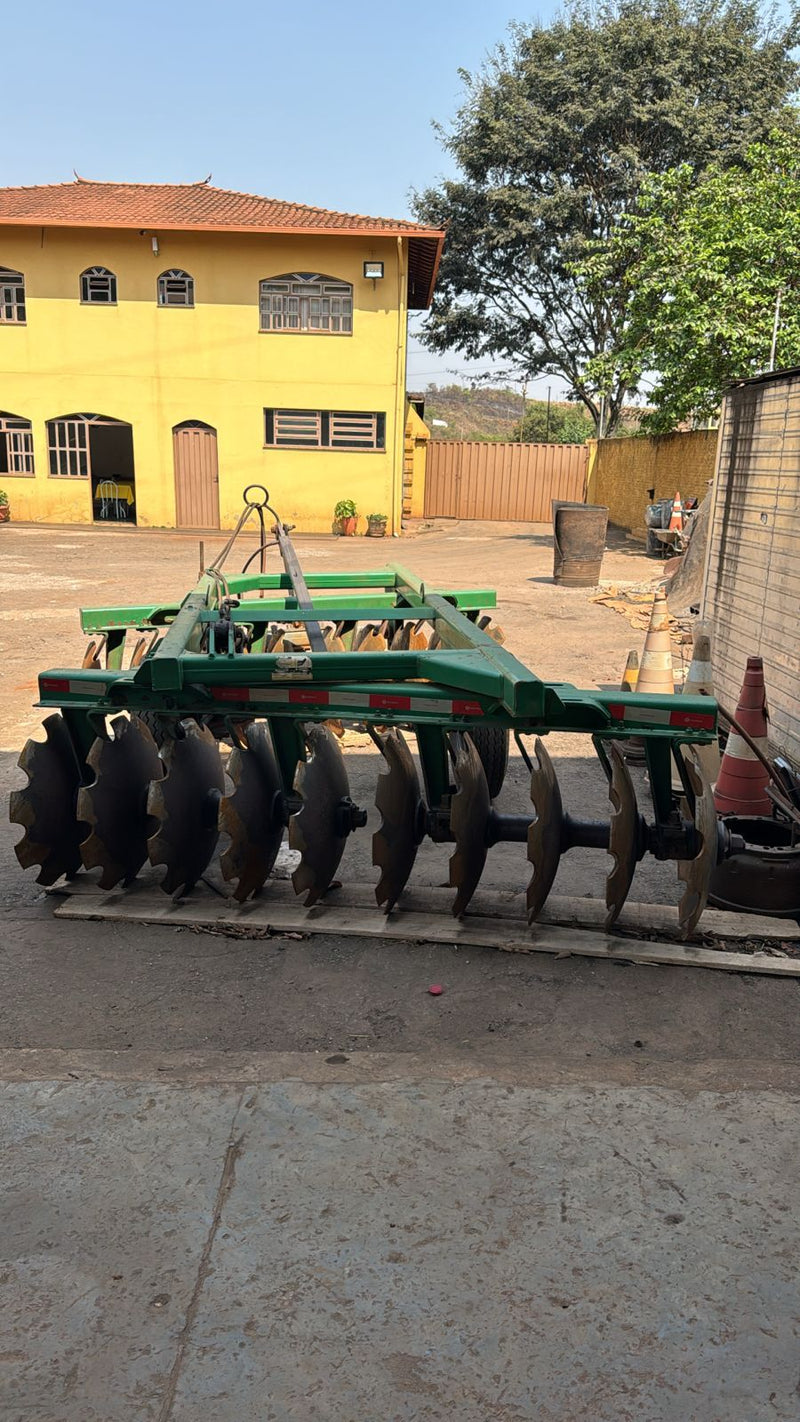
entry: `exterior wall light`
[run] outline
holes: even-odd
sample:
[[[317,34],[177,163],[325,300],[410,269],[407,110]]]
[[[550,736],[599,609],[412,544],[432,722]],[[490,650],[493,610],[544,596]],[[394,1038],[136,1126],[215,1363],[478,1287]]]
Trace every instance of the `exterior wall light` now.
[[[364,261],[363,266],[363,274],[365,279],[377,280],[384,278],[384,263],[381,261]]]

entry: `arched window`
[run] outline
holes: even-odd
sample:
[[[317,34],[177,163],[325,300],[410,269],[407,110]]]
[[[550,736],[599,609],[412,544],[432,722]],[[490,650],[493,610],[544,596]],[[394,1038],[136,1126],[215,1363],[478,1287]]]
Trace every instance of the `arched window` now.
[[[260,331],[284,331],[348,335],[352,333],[352,286],[348,283],[315,273],[295,272],[260,281]]]
[[[26,320],[25,290],[23,273],[0,267],[0,323],[19,324],[24,324]]]
[[[80,282],[81,302],[85,304],[117,304],[117,280],[115,274],[100,265],[85,270],[81,275]]]
[[[34,475],[33,439],[31,422],[7,412],[0,412],[0,475]]]
[[[194,307],[194,279],[186,272],[179,269],[172,269],[163,273],[159,276],[157,285],[158,297],[158,305],[163,306],[171,306]]]

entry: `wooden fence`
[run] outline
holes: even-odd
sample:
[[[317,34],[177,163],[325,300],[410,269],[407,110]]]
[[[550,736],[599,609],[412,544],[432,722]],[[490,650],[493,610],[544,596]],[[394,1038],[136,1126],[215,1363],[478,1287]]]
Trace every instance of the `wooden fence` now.
[[[474,441],[430,440],[427,447],[424,512],[426,517],[450,517],[459,519],[551,522],[551,499],[582,502],[585,497],[588,452],[585,446],[557,444],[498,443]]]

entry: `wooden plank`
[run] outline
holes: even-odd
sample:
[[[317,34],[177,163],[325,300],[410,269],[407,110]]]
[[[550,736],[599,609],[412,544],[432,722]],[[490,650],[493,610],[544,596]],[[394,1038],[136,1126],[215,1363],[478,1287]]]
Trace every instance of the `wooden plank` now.
[[[688,944],[644,942],[587,930],[559,928],[538,924],[531,928],[513,921],[473,916],[458,920],[440,913],[397,911],[388,917],[377,911],[318,904],[311,908],[259,899],[232,909],[229,901],[200,897],[174,902],[157,890],[143,889],[137,892],[83,893],[70,896],[56,910],[56,917],[67,919],[136,922],[174,927],[187,926],[228,929],[246,939],[249,930],[269,930],[276,933],[329,934],[397,941],[452,944],[457,947],[486,947],[513,953],[547,953],[562,956],[584,956],[630,963],[704,968],[792,977],[800,976],[800,959],[763,953],[750,954],[715,950]]]
[[[730,912],[708,907],[691,941],[700,944],[709,936],[723,940],[759,940],[775,944],[782,942],[800,943],[800,926],[797,922],[761,915]],[[540,915],[540,925],[603,929],[606,911],[604,900],[551,894]],[[617,926],[626,931],[678,939],[680,935],[676,907],[668,905],[629,901],[624,905]],[[516,921],[518,925],[525,921],[525,894],[478,889],[471,903],[478,917]],[[404,891],[402,912],[411,911],[450,915],[453,893],[449,888],[417,887]],[[82,875],[66,884],[62,883],[46,891],[54,896],[98,896],[96,880],[88,875]],[[369,884],[351,884],[346,889],[347,907],[375,911],[374,889]],[[263,902],[293,907],[298,903],[288,879],[272,879]],[[125,892],[125,897],[151,891],[154,886],[153,880],[138,882]]]

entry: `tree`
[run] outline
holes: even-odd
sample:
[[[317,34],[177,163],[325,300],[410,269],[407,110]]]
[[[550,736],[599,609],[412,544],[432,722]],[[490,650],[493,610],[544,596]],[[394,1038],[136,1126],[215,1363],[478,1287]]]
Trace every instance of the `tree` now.
[[[777,133],[749,151],[747,169],[712,165],[698,181],[686,165],[652,181],[644,190],[637,211],[623,219],[609,243],[581,266],[588,288],[604,285],[614,271],[624,266],[633,285],[624,332],[612,364],[606,357],[595,363],[594,373],[600,382],[616,379],[637,382],[645,371],[658,373],[650,399],[655,409],[642,423],[650,432],[665,432],[687,418],[702,419],[715,416],[726,384],[769,368],[777,302],[782,298],[774,363],[785,366],[800,363],[800,138]]]
[[[576,277],[575,267],[597,241],[605,241],[635,204],[645,177],[687,163],[698,173],[715,161],[724,166],[744,164],[747,149],[777,127],[794,128],[796,115],[787,103],[798,69],[790,53],[799,32],[794,16],[785,25],[762,13],[757,0],[603,0],[594,8],[578,0],[551,27],[513,27],[509,44],[499,46],[478,76],[461,71],[466,96],[442,142],[460,169],[460,176],[415,196],[417,215],[427,223],[447,226],[448,235],[435,298],[422,338],[433,351],[459,350],[470,358],[493,356],[508,360],[521,377],[560,376],[597,422],[602,394],[606,398],[606,431],[615,426],[624,400],[633,390],[615,364],[632,286],[624,268],[601,289]],[[605,388],[598,383],[596,361],[605,355],[617,377]]]
[[[515,425],[514,439],[524,442],[543,442],[547,440],[552,443],[581,444],[592,437],[595,431],[594,423],[584,408],[575,405],[569,406],[559,403],[551,404],[548,418],[547,401],[532,401],[527,402],[524,418]]]

